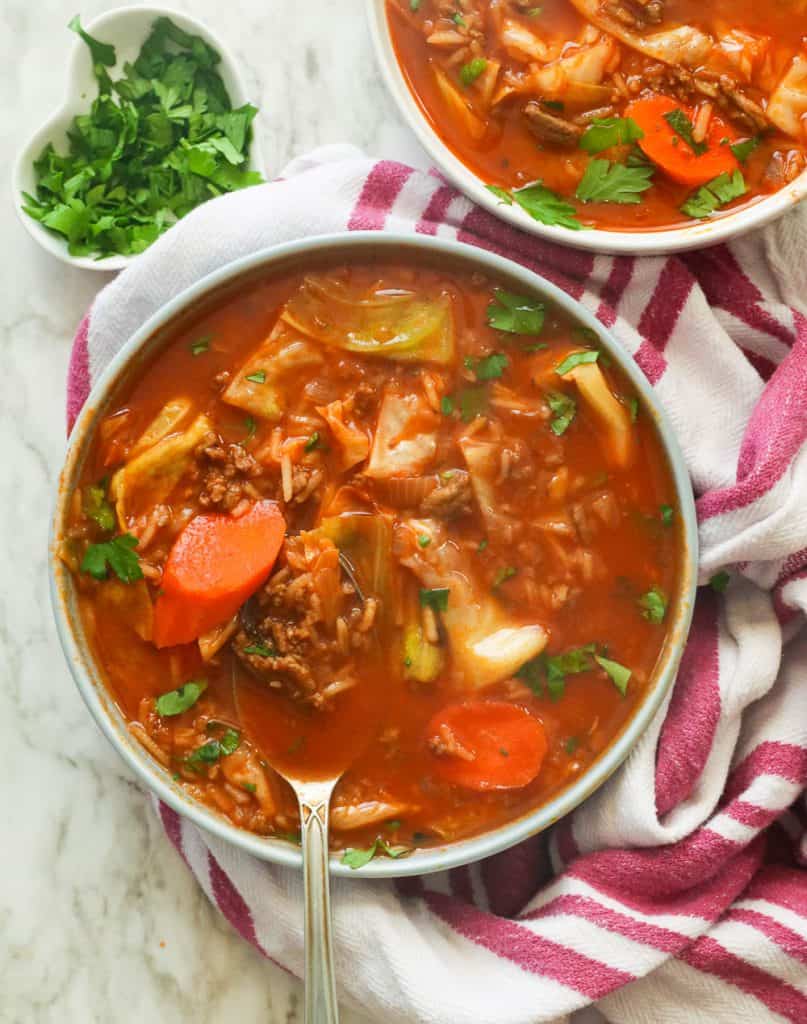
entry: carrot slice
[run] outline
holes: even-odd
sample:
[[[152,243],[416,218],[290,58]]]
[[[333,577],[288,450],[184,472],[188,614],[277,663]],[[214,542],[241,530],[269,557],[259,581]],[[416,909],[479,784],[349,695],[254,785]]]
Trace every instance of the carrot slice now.
[[[733,128],[716,112],[712,114],[704,143],[707,149],[699,155],[674,130],[664,116],[680,109],[691,122],[693,118],[693,110],[676,102],[668,96],[654,95],[631,102],[625,110],[626,116],[632,118],[645,133],[638,143],[644,153],[670,177],[677,181],[690,186],[702,185],[723,173],[732,173],[739,165],[729,146],[738,137]]]
[[[475,790],[521,788],[537,777],[547,750],[547,741],[543,724],[523,708],[503,701],[480,701],[449,705],[432,717],[427,730],[427,739],[435,757],[436,772],[444,781]]]
[[[192,642],[199,636],[230,619],[267,577],[276,559],[285,535],[285,522],[277,503],[262,499],[241,517],[219,514],[201,514],[193,518],[179,535],[170,552],[163,571],[162,592],[155,604],[153,638],[157,648]]]

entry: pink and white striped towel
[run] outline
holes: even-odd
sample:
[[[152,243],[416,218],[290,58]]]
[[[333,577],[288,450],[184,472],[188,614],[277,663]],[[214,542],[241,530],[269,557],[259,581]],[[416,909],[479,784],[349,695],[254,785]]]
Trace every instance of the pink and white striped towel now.
[[[398,884],[339,879],[334,886],[336,959],[343,996],[376,1020],[438,1024],[519,1024],[557,1020],[594,1001],[609,1021],[629,1024],[807,1020],[807,637],[803,628],[807,601],[807,207],[737,243],[673,258],[611,258],[562,248],[506,227],[435,177],[392,162],[374,162],[349,147],[331,147],[292,162],[281,180],[212,201],[183,220],[100,293],[78,333],[70,367],[68,406],[71,423],[97,375],[123,341],[165,301],[209,271],[260,248],[313,233],[384,228],[450,237],[506,254],[563,287],[609,326],[642,368],[672,416],[698,497],[702,583],[724,568],[733,574],[726,594],[700,590],[690,641],[671,697],[622,769],[596,795],[551,833],[472,867]],[[295,873],[261,864],[213,839],[161,806],[164,828],[208,895],[237,930],[264,954],[299,976],[302,970],[301,879]]]

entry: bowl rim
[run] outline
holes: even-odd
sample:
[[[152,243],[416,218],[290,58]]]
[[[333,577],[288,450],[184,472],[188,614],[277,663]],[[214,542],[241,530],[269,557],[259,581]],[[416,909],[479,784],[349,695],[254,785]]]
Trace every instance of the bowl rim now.
[[[119,254],[98,259],[87,256],[70,256],[65,239],[51,232],[25,213],[22,206],[22,185],[28,165],[47,143],[60,119],[74,107],[77,89],[74,84],[80,73],[80,65],[87,60],[87,47],[77,36],[73,41],[65,64],[64,95],[62,102],[51,110],[28,136],[13,159],[11,173],[12,203],[18,218],[30,236],[47,252],[70,266],[97,271],[116,272],[128,266],[139,254],[125,255]],[[189,13],[167,6],[148,4],[144,6],[131,5],[119,6],[99,14],[81,28],[91,34],[96,34],[121,17],[136,14],[145,20],[168,17],[186,30],[199,35],[220,53],[221,67],[225,67],[232,81],[231,98],[237,107],[249,102],[249,94],[238,62],[228,46],[208,25]],[[247,164],[265,176],[265,169],[257,127],[254,120]]]
[[[365,9],[377,65],[398,112],[417,138],[422,147],[449,181],[475,203],[514,227],[570,248],[609,255],[669,255],[719,244],[767,224],[791,209],[807,196],[807,169],[783,188],[736,211],[711,220],[694,222],[682,227],[632,232],[593,228],[577,231],[541,224],[515,204],[511,206],[501,203],[486,187],[484,182],[440,138],[409,87],[394,51],[387,13],[387,0],[365,0]]]
[[[627,757],[662,704],[675,677],[693,613],[697,576],[698,542],[694,497],[684,459],[668,418],[651,387],[627,351],[590,311],[542,276],[495,253],[453,240],[398,232],[361,231],[314,236],[266,248],[229,263],[207,275],[164,304],[124,344],[98,378],[74,425],[56,487],[50,524],[48,565],[50,596],[61,646],[78,690],[98,726],[140,782],[163,802],[210,834],[267,862],[300,869],[302,852],[285,841],[256,835],[233,825],[201,803],[193,800],[126,730],[125,723],[91,656],[77,612],[72,574],[56,555],[69,503],[90,439],[119,382],[142,351],[150,359],[166,341],[159,335],[193,305],[249,274],[277,271],[291,263],[331,255],[339,259],[408,254],[445,258],[447,263],[477,269],[546,298],[598,335],[598,343],[618,364],[638,393],[642,408],[652,415],[667,458],[681,514],[677,523],[682,548],[680,581],[665,645],[643,699],[611,743],[579,778],[534,810],[481,835],[418,851],[403,859],[376,858],[356,873],[332,856],[331,873],[342,877],[387,878],[426,874],[468,864],[502,851],[547,828],[595,792]]]

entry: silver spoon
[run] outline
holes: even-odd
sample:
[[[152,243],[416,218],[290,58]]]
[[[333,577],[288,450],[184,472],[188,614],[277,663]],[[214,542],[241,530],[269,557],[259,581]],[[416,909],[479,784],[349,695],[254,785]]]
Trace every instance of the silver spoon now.
[[[300,815],[304,882],[304,946],[305,1024],[338,1024],[339,1018],[333,957],[329,875],[329,805],[334,788],[345,769],[334,775],[314,780],[297,778],[285,769],[273,764],[271,758],[265,758],[271,767],[288,783],[297,797]],[[353,587],[360,603],[364,606],[365,596],[357,580],[354,568],[345,555],[339,552],[339,561],[342,571]]]

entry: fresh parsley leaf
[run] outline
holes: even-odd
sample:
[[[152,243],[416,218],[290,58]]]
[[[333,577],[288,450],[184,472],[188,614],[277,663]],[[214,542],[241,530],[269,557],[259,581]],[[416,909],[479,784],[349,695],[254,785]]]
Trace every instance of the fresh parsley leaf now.
[[[570,757],[575,753],[579,745],[579,739],[574,736],[569,736],[564,745],[564,750]]]
[[[264,370],[260,370],[248,375],[244,378],[248,381],[256,383],[261,384],[265,383],[266,379],[266,373]]]
[[[452,20],[456,25],[461,27],[465,27],[466,23],[461,13],[459,11],[452,14]]]
[[[476,57],[461,67],[459,73],[460,80],[463,86],[468,87],[484,72],[487,66],[487,59],[480,57]]]
[[[555,373],[560,376],[563,376],[579,365],[593,363],[598,360],[600,353],[596,350],[584,350],[570,353],[562,362],[555,367]]]
[[[419,594],[420,605],[423,607],[429,607],[438,612],[445,612],[448,607],[450,588],[434,588],[432,589],[420,589]]]
[[[539,335],[543,327],[545,316],[545,307],[543,302],[528,297],[522,296],[497,288],[494,292],[494,298],[487,307],[487,321],[489,326],[504,332],[526,335]]]
[[[730,175],[725,172],[698,189],[681,207],[681,211],[692,218],[703,219],[708,217],[721,207],[747,193],[747,187],[741,171],[737,169]]]
[[[190,350],[193,357],[196,357],[208,351],[210,347],[211,335],[205,335],[192,342],[190,346]]]
[[[276,657],[277,651],[271,646],[258,642],[254,642],[243,648],[243,653],[246,654],[256,655],[263,658],[271,658]]]
[[[239,746],[241,737],[239,731],[229,727],[220,738],[219,743],[223,754],[226,755],[232,754]]]
[[[705,142],[696,142],[693,136],[693,126],[691,120],[681,109],[678,108],[663,115],[664,118],[677,136],[683,140],[696,156],[702,155],[708,148]]]
[[[400,846],[390,846],[379,836],[369,848],[363,849],[348,848],[344,853],[340,862],[355,870],[364,866],[372,860],[377,854],[383,852],[394,860],[411,852],[408,847]]]
[[[533,219],[549,226],[560,226],[572,230],[582,230],[583,226],[577,218],[577,212],[574,206],[546,187],[539,181],[512,192],[512,197]]]
[[[81,564],[81,570],[100,580],[106,579],[110,568],[123,583],[132,583],[144,578],[137,555],[134,550],[138,545],[138,539],[130,534],[124,534],[105,542],[89,545]]]
[[[730,581],[730,576],[728,572],[724,571],[721,571],[712,576],[709,582],[709,586],[717,593],[724,593],[726,590]]]
[[[411,11],[416,12],[420,9],[421,4],[421,0],[410,0],[409,6]]]
[[[193,706],[207,687],[207,682],[203,679],[189,681],[179,688],[162,694],[155,699],[156,712],[162,717],[170,717],[178,715],[186,711]]]
[[[236,729],[228,728],[220,739],[211,739],[191,752],[185,760],[186,765],[193,768],[202,765],[209,765],[214,764],[220,760],[222,756],[226,756],[233,753],[240,744],[240,734]]]
[[[488,546],[489,542],[487,538],[482,538],[484,539],[480,540],[477,546],[477,552],[480,553],[484,551]]]
[[[653,167],[647,166],[637,166],[633,167],[594,157],[588,164],[576,191],[576,197],[584,203],[597,202],[624,204],[636,204],[641,202],[641,194],[652,186]]]
[[[731,152],[739,162],[745,163],[751,154],[758,148],[762,141],[761,136],[755,136],[730,145]]]
[[[577,407],[575,399],[565,393],[552,391],[547,393],[546,399],[553,416],[550,422],[550,428],[557,436],[561,436],[568,428],[576,415]]]
[[[450,416],[454,410],[454,400],[449,396],[443,396],[441,400],[441,411],[443,415]]]
[[[241,785],[242,789],[249,793],[254,794],[256,793],[257,787],[255,783],[247,782],[242,782]]]
[[[638,602],[639,606],[642,610],[642,616],[652,623],[659,624],[664,621],[667,605],[667,598],[663,591],[655,585],[650,590],[640,597]]]
[[[501,353],[494,353],[486,357],[477,359],[473,359],[467,364],[467,368],[471,370],[479,381],[485,381],[500,378],[509,364],[507,356]]]
[[[247,441],[252,439],[255,435],[257,431],[257,423],[254,417],[250,415],[245,418],[244,423],[244,427]]]
[[[484,413],[487,408],[487,390],[483,384],[478,386],[465,388],[461,390],[458,396],[462,421],[467,423],[472,421],[475,417]]]
[[[630,117],[625,118],[611,117],[612,118],[594,119],[590,124],[580,139],[580,147],[591,154],[595,154],[613,146],[629,144],[644,137],[644,132],[636,122]]]
[[[496,185],[489,184],[484,187],[499,199],[500,203],[507,205],[512,205],[513,199],[508,191]]]
[[[673,507],[667,504],[662,504],[660,507],[660,516],[662,524],[666,527],[668,527],[672,525],[674,517],[674,511]]]
[[[523,351],[527,353],[533,353],[544,350],[548,349],[549,345],[546,343],[533,343],[523,346]]]
[[[593,668],[592,658],[596,651],[596,645],[592,643],[554,656],[543,653],[526,663],[516,672],[516,676],[521,679],[538,695],[542,695],[545,685],[550,698],[554,700],[558,699],[564,692],[566,676],[587,671]]]
[[[494,577],[493,584],[492,583],[494,591],[499,588],[502,584],[516,575],[518,571],[514,566],[506,566],[498,569]]]
[[[307,440],[304,447],[304,451],[309,452],[316,449],[320,446],[320,435],[318,431],[314,431]]]
[[[632,674],[630,670],[621,664],[598,655],[594,655],[594,659],[601,668],[605,671],[612,681],[619,692],[624,696],[627,691],[627,686]]]
[[[630,419],[633,424],[638,420],[639,407],[639,403],[637,398],[632,396],[624,400],[630,415]]]
[[[543,8],[539,6],[528,9],[526,12],[527,17],[536,17],[540,16],[543,12]]]
[[[99,64],[108,67],[114,66],[117,60],[115,48],[110,44],[102,42],[94,38],[82,28],[79,15],[75,15],[68,24],[68,28],[79,36],[89,48],[94,64]]]
[[[431,543],[431,539],[428,535],[422,534],[418,536],[418,544],[420,548],[424,548],[428,547]]]
[[[114,509],[107,499],[107,487],[105,479],[93,485],[88,486],[83,493],[83,511],[86,516],[94,521],[103,532],[111,533],[115,528],[116,521]]]

